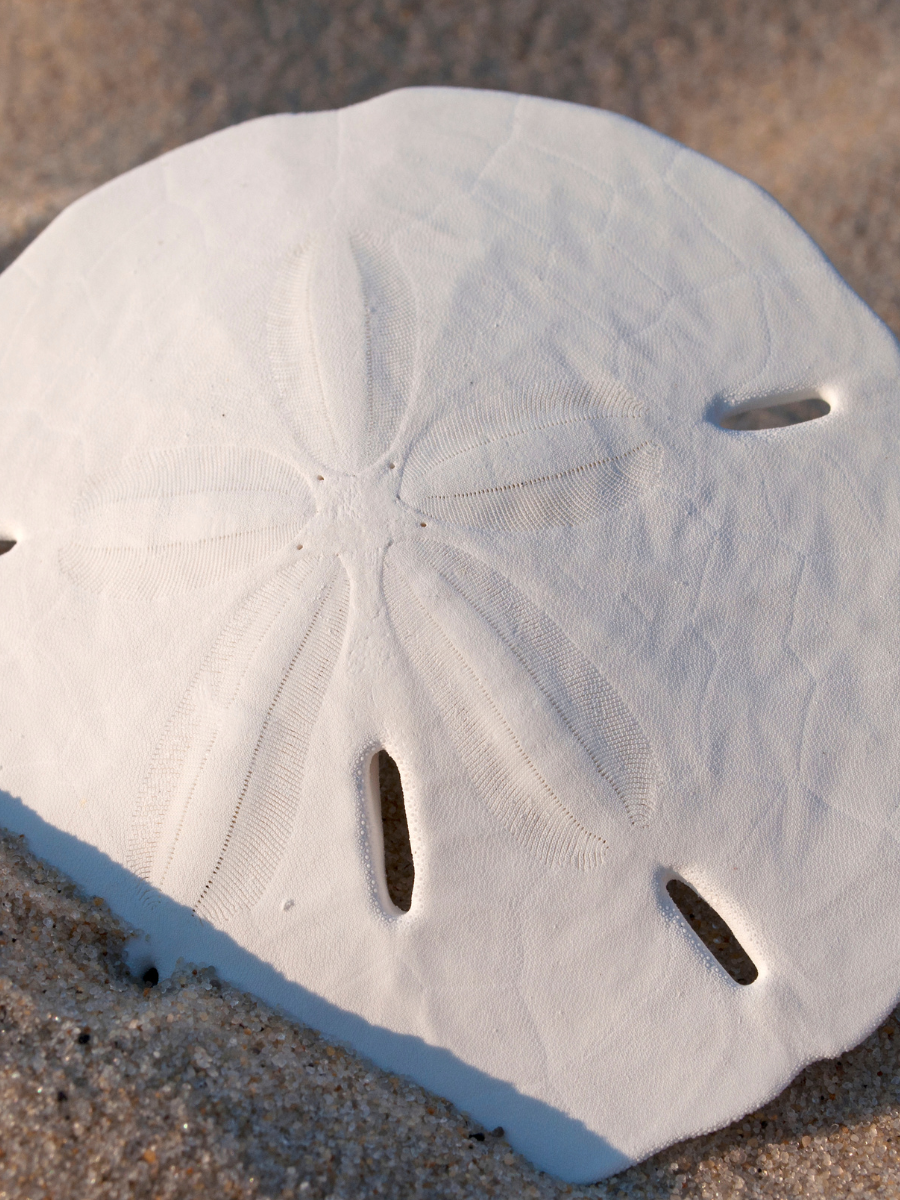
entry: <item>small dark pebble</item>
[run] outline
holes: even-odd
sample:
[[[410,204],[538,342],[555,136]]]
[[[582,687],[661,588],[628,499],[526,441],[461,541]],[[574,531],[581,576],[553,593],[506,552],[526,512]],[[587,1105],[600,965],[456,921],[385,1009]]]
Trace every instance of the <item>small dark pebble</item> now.
[[[142,977],[143,983],[151,987],[157,985],[159,981],[159,974],[158,969],[154,966],[150,966],[144,973]]]
[[[84,1032],[79,1034],[77,1040],[78,1044],[84,1045],[90,1042],[90,1033]]]
[[[68,1097],[66,1091],[58,1090],[56,1098],[58,1103],[63,1103],[67,1101]]]
[[[497,1126],[492,1132],[492,1136],[499,1138],[503,1137],[505,1132],[503,1126]]]

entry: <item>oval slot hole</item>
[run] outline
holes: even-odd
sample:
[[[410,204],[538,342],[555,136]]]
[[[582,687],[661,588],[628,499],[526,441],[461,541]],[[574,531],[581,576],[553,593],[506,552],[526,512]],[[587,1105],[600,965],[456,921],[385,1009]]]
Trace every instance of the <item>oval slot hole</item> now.
[[[378,754],[378,779],[383,837],[386,882],[389,896],[394,906],[403,912],[410,911],[415,872],[401,778],[396,762],[384,749]]]
[[[753,431],[787,427],[825,417],[831,410],[830,404],[820,396],[801,398],[769,398],[764,402],[723,415],[720,420],[721,427],[728,430]]]
[[[0,555],[6,554],[16,545],[16,541],[12,539],[6,539],[0,538]]]
[[[758,970],[725,921],[710,905],[682,880],[673,879],[665,886],[668,894],[694,933],[733,980],[743,986],[751,984],[758,976]]]

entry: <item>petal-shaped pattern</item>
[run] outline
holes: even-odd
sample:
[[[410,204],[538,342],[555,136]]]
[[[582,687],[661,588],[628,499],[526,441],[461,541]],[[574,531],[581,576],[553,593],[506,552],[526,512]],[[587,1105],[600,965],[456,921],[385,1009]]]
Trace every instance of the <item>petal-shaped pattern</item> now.
[[[299,443],[307,446],[323,463],[347,472],[358,471],[381,456],[390,447],[407,405],[413,376],[417,339],[415,299],[409,282],[390,244],[371,237],[347,233],[337,226],[330,235],[295,253],[283,272],[274,293],[269,315],[269,353],[283,414]]]
[[[205,446],[162,451],[126,461],[117,470],[89,480],[79,498],[75,511],[76,518],[82,520],[106,506],[148,498],[164,501],[200,494],[228,494],[272,493],[298,500],[298,493],[307,489],[295,466],[259,449],[221,446]],[[311,497],[304,502],[309,506]]]
[[[526,671],[534,687],[543,696],[570,735],[573,751],[581,750],[589,758],[596,773],[614,790],[634,826],[646,826],[654,813],[658,773],[652,749],[637,720],[609,681],[577,648],[553,621],[504,577],[482,561],[437,541],[417,547],[417,553],[454,589],[489,626]]]
[[[303,479],[292,465],[260,450],[223,447],[201,447],[162,452],[124,463],[119,470],[90,481],[75,507],[78,537],[60,550],[60,567],[78,585],[95,592],[142,600],[209,585],[234,573],[249,568],[290,542],[313,511],[312,499]]]
[[[628,422],[612,419],[637,417],[640,404],[616,383],[597,388],[565,376],[540,387],[525,384],[510,390],[507,380],[499,395],[474,401],[457,409],[453,418],[435,424],[415,446],[405,467],[400,495],[405,503],[432,518],[471,528],[515,532],[579,525],[621,506],[657,483],[661,449],[649,440],[637,443]]]
[[[250,568],[287,544],[295,531],[293,526],[276,526],[261,530],[139,549],[130,547],[98,547],[75,542],[60,550],[60,567],[74,582],[89,591],[128,599],[145,601],[174,593],[208,586],[233,574]]]
[[[619,453],[590,458],[560,470],[551,470],[539,475],[522,471],[520,478],[478,486],[464,485],[456,489],[426,494],[416,499],[414,507],[432,518],[464,527],[512,533],[555,527],[571,527],[587,522],[626,504],[656,484],[659,474],[661,450],[654,442],[643,442]]]
[[[598,385],[592,385],[568,373],[542,377],[535,368],[536,379],[520,378],[518,372],[501,373],[485,392],[464,402],[460,396],[455,404],[448,404],[449,414],[434,423],[411,450],[406,470],[411,480],[426,476],[448,460],[479,446],[486,445],[527,432],[564,427],[599,418],[638,418],[642,412],[643,404],[612,379]],[[547,364],[540,364],[546,374]]]
[[[291,832],[304,775],[307,747],[345,637],[349,579],[338,561],[299,560],[249,596],[223,630],[173,714],[154,753],[135,808],[127,859],[130,869],[157,888],[175,892],[201,914],[222,924],[237,907],[250,907],[262,893],[279,862]],[[221,770],[235,778],[233,795],[222,794]],[[242,746],[245,754],[239,777],[233,774]],[[218,770],[208,779],[213,760]]]
[[[386,556],[383,575],[385,593],[394,627],[422,681],[426,684],[473,785],[489,809],[518,842],[548,865],[562,865],[584,870],[600,865],[607,845],[604,837],[586,828],[548,784],[485,683],[417,591],[415,572],[403,569],[402,556],[392,549]]]

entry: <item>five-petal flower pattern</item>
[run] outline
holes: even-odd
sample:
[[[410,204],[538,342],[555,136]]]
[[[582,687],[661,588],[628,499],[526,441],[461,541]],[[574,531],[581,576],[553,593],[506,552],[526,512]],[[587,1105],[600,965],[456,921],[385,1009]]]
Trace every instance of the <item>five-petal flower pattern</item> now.
[[[275,402],[296,443],[284,457],[252,447],[177,448],[139,457],[86,485],[76,512],[80,533],[61,553],[61,567],[80,587],[144,602],[183,588],[210,588],[227,577],[271,563],[271,575],[233,610],[163,731],[147,767],[132,824],[127,863],[135,873],[163,892],[173,885],[177,848],[211,756],[230,736],[245,693],[268,697],[249,747],[235,767],[233,791],[218,797],[208,857],[180,863],[195,912],[219,923],[259,899],[291,839],[311,738],[351,623],[362,620],[372,598],[387,609],[394,635],[423,682],[477,794],[514,838],[547,863],[588,870],[601,862],[606,846],[603,829],[589,826],[548,782],[501,702],[432,601],[483,627],[527,679],[567,740],[567,750],[586,761],[599,787],[636,827],[649,822],[657,783],[653,753],[639,724],[613,686],[541,607],[495,566],[492,542],[588,522],[635,500],[656,484],[662,455],[659,446],[638,434],[641,405],[619,385],[588,384],[566,369],[493,391],[467,389],[466,379],[449,380],[424,421],[416,411],[422,380],[416,294],[389,243],[340,229],[296,252],[281,274],[267,325]],[[274,678],[260,647],[273,642],[282,647],[282,668]]]

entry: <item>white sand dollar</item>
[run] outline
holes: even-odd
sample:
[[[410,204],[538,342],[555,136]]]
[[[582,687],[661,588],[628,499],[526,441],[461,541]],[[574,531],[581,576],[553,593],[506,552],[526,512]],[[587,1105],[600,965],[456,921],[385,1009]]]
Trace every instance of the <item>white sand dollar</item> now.
[[[726,1122],[774,1094],[809,1060],[838,1053],[868,1032],[900,994],[898,919],[900,364],[896,342],[770,197],[726,170],[621,117],[543,100],[429,88],[395,93],[341,112],[266,118],[220,133],[135,170],[71,206],[0,279],[0,539],[16,544],[0,558],[0,819],[149,935],[135,954],[167,973],[177,957],[214,964],[224,976],[443,1094],[550,1171],[579,1182],[608,1174],[672,1141]],[[401,768],[415,868],[412,907],[403,913],[389,899],[371,761],[384,746]],[[693,932],[666,890],[673,879],[690,883],[728,922],[759,971],[751,985],[736,983]],[[758,431],[722,426],[749,405],[817,402],[824,418]]]

